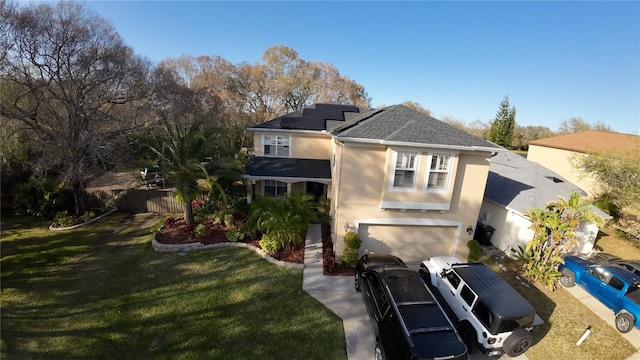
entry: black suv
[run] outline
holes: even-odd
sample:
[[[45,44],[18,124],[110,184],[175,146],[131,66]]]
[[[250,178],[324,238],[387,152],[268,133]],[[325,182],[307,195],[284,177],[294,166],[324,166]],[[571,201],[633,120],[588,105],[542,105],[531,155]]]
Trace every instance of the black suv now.
[[[438,359],[468,359],[467,348],[429,289],[416,272],[406,267],[402,260],[394,256],[368,254],[360,258],[356,266],[355,285],[357,291],[361,291],[369,316],[376,343],[374,359],[401,360]]]

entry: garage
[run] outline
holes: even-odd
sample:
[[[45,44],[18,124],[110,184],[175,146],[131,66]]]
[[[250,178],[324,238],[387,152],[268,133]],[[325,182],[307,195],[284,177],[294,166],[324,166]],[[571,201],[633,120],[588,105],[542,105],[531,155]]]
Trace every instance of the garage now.
[[[360,248],[361,253],[390,253],[399,257],[407,262],[412,262],[423,261],[432,256],[453,255],[455,251],[458,227],[456,226],[431,226],[399,225],[359,224],[358,232],[362,240],[362,244]]]

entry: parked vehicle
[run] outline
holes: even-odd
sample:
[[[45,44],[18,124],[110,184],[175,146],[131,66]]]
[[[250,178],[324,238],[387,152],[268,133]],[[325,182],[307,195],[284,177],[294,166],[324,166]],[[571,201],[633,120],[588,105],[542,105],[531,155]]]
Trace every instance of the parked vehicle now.
[[[356,264],[355,283],[356,290],[361,291],[368,312],[375,341],[375,359],[379,360],[462,359],[468,359],[467,348],[449,319],[417,272],[407,268],[403,261],[395,256],[367,254],[361,257]]]
[[[591,259],[595,262],[603,264],[617,264],[632,272],[637,276],[640,277],[640,260],[631,260],[623,259],[614,255],[606,253],[596,253]]]
[[[456,257],[444,256],[442,257],[433,257],[421,264],[420,274],[431,287],[450,317],[457,325],[460,333],[470,353],[479,350],[488,356],[500,356],[504,354],[513,357],[523,354],[533,343],[532,327],[544,323],[536,314],[534,307],[520,294],[503,279],[484,264],[464,262]]]
[[[564,264],[558,267],[562,275],[559,280],[564,287],[571,287],[578,284],[603,304],[613,311],[616,317],[615,324],[618,331],[626,333],[632,330],[634,326],[640,329],[640,277],[617,264],[600,264],[587,258],[578,256],[568,256],[564,258]]]

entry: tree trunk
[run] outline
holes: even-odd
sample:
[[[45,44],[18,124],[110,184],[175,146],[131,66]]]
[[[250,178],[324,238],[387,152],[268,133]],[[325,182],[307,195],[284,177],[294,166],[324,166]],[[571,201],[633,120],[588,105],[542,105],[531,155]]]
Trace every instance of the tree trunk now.
[[[191,203],[190,201],[183,201],[184,211],[184,216],[186,223],[187,227],[195,227],[195,220]]]
[[[76,215],[80,215],[84,213],[86,209],[86,204],[83,184],[79,181],[73,182],[73,192],[74,196],[75,208]]]

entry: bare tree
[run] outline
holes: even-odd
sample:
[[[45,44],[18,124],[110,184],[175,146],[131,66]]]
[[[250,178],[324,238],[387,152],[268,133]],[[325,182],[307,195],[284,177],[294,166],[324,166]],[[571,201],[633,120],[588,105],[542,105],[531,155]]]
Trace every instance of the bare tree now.
[[[426,108],[425,108],[420,104],[416,102],[412,101],[406,101],[401,104],[411,109],[422,113],[428,116],[432,115],[431,114],[430,110]],[[442,121],[447,122],[448,119],[443,118]]]
[[[612,131],[609,126],[600,121],[596,122],[593,126],[579,117],[573,117],[570,119],[562,121],[559,127],[558,132],[560,135],[564,134],[568,134],[575,133],[592,130],[605,131]]]
[[[56,4],[41,3],[28,5],[5,13],[3,4],[1,44],[12,44],[1,57],[0,70],[4,91],[0,94],[2,116],[11,121],[18,121],[28,128],[31,135],[40,145],[36,169],[43,173],[52,172],[59,175],[61,181],[74,189],[76,213],[85,211],[84,184],[90,177],[112,165],[113,155],[123,148],[121,142],[127,138],[122,136],[136,127],[136,115],[146,97],[149,64],[125,45],[110,23],[89,11],[79,3],[62,1]]]

